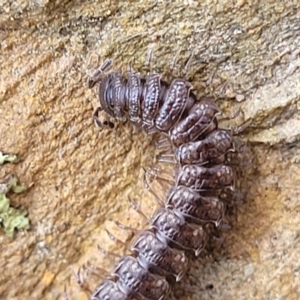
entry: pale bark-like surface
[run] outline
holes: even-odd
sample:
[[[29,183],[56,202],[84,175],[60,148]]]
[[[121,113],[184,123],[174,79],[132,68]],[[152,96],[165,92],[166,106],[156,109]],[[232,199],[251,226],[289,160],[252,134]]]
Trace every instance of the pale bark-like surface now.
[[[0,299],[59,299],[65,285],[72,299],[87,299],[76,284],[72,272],[88,261],[110,271],[113,266],[113,258],[102,255],[97,249],[98,244],[112,251],[121,252],[121,248],[107,237],[105,227],[125,242],[131,239],[131,234],[115,227],[113,220],[141,229],[145,221],[128,205],[127,196],[140,200],[144,213],[150,216],[156,207],[153,198],[144,190],[142,182],[143,168],[154,163],[153,139],[135,130],[129,125],[118,124],[116,130],[100,132],[93,124],[91,115],[97,104],[96,92],[86,88],[87,77],[107,57],[113,58],[115,67],[125,71],[128,63],[141,72],[149,47],[155,46],[152,69],[162,72],[166,71],[173,56],[181,49],[178,65],[183,66],[193,49],[195,55],[188,76],[200,96],[208,93],[214,95],[226,114],[233,114],[240,106],[242,113],[233,122],[238,123],[252,119],[252,124],[244,136],[254,154],[253,173],[247,178],[249,191],[245,204],[240,207],[231,230],[224,234],[226,241],[219,250],[201,260],[194,260],[192,270],[198,279],[188,276],[184,283],[176,284],[176,299],[300,299],[299,187],[300,177],[298,137],[300,133],[299,109],[300,81],[300,4],[296,1],[122,1],[0,1],[0,150],[19,154],[22,161],[17,165],[6,165],[1,171],[1,177],[10,173],[17,173],[22,183],[34,184],[26,193],[12,197],[12,204],[24,206],[28,211],[32,226],[28,232],[19,233],[13,241],[1,232],[0,285]],[[100,279],[90,276],[87,280],[93,288]],[[190,293],[185,292],[187,282],[198,291]]]

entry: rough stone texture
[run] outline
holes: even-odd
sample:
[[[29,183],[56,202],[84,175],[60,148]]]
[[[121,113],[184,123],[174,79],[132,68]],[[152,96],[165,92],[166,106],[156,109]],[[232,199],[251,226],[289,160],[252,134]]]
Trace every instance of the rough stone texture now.
[[[96,105],[95,91],[86,90],[87,76],[107,57],[114,58],[114,68],[125,70],[129,63],[141,71],[150,46],[155,46],[152,68],[165,73],[172,57],[180,49],[178,66],[183,66],[193,49],[195,56],[188,74],[199,96],[209,93],[215,95],[226,114],[233,114],[239,107],[242,112],[234,121],[238,123],[252,119],[251,125],[244,136],[255,156],[254,173],[247,178],[249,190],[245,204],[240,207],[230,231],[225,234],[226,241],[218,251],[193,262],[192,272],[196,277],[188,276],[184,282],[176,285],[175,296],[179,299],[300,299],[299,183],[300,177],[298,137],[300,133],[299,106],[300,84],[299,58],[300,40],[300,5],[298,1],[245,1],[241,0],[171,1],[29,1],[0,1],[0,69],[0,150],[19,154],[22,160],[17,166],[5,166],[1,171],[1,177],[11,173],[18,174],[22,183],[35,183],[28,192],[11,198],[14,204],[28,209],[32,224],[30,232],[20,232],[14,241],[1,233],[0,284],[0,299],[59,299],[66,285],[70,299],[88,299],[78,287],[71,272],[89,261],[108,270],[112,269],[114,258],[101,255],[97,249],[98,243],[109,250],[122,253],[121,247],[110,240],[105,233],[105,227],[125,242],[131,239],[131,233],[116,228],[113,219],[140,229],[145,222],[128,204],[127,196],[140,200],[144,211],[149,217],[155,208],[155,200],[142,188],[142,166],[146,167],[154,163],[153,140],[126,125],[119,124],[113,132],[99,132],[91,120],[91,114]],[[91,274],[87,280],[92,288],[101,280]],[[196,291],[188,292],[187,283]]]

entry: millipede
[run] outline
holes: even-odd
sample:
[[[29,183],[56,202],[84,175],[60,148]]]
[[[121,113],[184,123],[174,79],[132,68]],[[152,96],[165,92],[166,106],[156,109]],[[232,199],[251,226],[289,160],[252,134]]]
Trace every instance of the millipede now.
[[[173,162],[175,166],[173,179],[166,179],[170,187],[166,194],[166,199],[162,199],[152,191],[159,204],[158,208],[148,222],[148,228],[139,231],[129,248],[130,252],[119,259],[110,275],[99,284],[89,298],[93,300],[115,300],[148,299],[157,300],[166,299],[171,293],[169,278],[173,276],[177,282],[187,273],[189,266],[186,251],[192,251],[197,257],[206,244],[210,234],[210,227],[219,228],[223,222],[227,204],[224,193],[235,188],[235,170],[226,157],[228,153],[236,151],[233,141],[233,131],[219,128],[217,117],[222,112],[211,97],[197,98],[190,83],[183,76],[172,79],[170,83],[162,79],[161,75],[150,71],[144,76],[129,67],[126,76],[120,72],[109,71],[113,61],[107,58],[88,80],[88,88],[92,88],[99,83],[98,95],[100,104],[93,114],[94,123],[102,129],[115,127],[112,118],[123,122],[128,121],[148,134],[160,133],[164,136],[157,142],[157,147],[168,149],[158,158],[162,162]],[[155,170],[150,175],[160,180],[162,170]],[[105,120],[100,120],[100,112],[104,112]],[[184,70],[188,68],[189,60]],[[151,191],[147,182],[146,187]]]

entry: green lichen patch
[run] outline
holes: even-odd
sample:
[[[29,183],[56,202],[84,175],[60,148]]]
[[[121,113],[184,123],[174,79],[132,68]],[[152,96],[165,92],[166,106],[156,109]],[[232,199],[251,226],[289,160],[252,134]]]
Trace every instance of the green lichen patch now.
[[[0,223],[4,229],[5,232],[8,236],[13,237],[16,229],[29,229],[30,226],[28,217],[28,212],[23,209],[19,209],[11,207],[10,200],[7,196],[8,192],[19,193],[24,191],[28,188],[23,185],[19,185],[17,177],[12,175],[5,180],[0,183]],[[0,165],[4,164],[5,162],[14,163],[18,162],[18,158],[16,155],[4,154],[0,151]]]
[[[6,194],[10,191],[16,193],[20,193],[28,189],[23,185],[18,185],[18,179],[14,176],[10,176],[9,180],[7,180],[0,184],[0,223],[3,227],[5,232],[8,236],[13,237],[16,229],[29,229],[30,225],[29,224],[28,214],[26,210],[22,209],[17,209],[10,206],[10,201]]]
[[[18,156],[14,154],[6,154],[0,151],[0,165],[2,165],[7,162],[8,163],[15,163],[19,162]]]

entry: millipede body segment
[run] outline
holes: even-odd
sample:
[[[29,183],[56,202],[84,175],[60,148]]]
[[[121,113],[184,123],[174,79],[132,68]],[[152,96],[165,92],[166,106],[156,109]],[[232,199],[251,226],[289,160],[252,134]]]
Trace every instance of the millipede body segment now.
[[[188,270],[188,261],[184,251],[194,251],[195,255],[199,255],[206,243],[209,233],[205,231],[208,223],[216,227],[222,222],[225,211],[226,203],[219,197],[220,191],[229,188],[233,188],[234,180],[234,170],[226,163],[226,154],[233,149],[232,135],[230,131],[218,128],[218,123],[216,117],[221,111],[211,98],[198,99],[192,91],[192,84],[182,78],[175,78],[169,83],[163,80],[160,74],[150,73],[143,77],[140,73],[130,70],[126,76],[118,72],[103,73],[112,62],[107,59],[89,80],[89,89],[99,82],[98,94],[100,105],[94,115],[94,120],[99,127],[113,127],[112,123],[108,120],[101,122],[98,115],[101,110],[105,112],[110,120],[114,118],[121,121],[129,121],[149,134],[160,132],[168,139],[176,162],[175,183],[167,193],[167,198],[163,207],[159,207],[150,220],[148,229],[140,231],[131,246],[131,254],[122,257],[115,266],[111,274],[111,278],[103,280],[91,296],[91,300],[101,300],[150,299],[155,300],[164,299],[170,294],[170,288],[167,280],[168,276],[174,276],[178,282]]]

